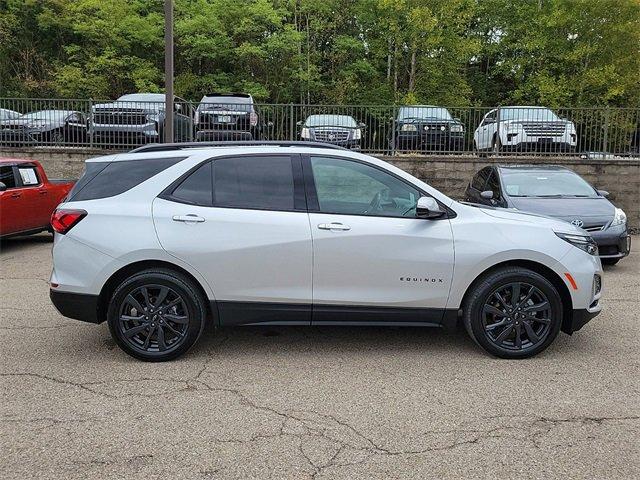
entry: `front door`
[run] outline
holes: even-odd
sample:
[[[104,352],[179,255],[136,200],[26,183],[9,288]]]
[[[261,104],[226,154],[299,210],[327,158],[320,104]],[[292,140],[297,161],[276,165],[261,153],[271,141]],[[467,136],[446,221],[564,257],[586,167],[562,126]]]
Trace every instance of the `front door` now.
[[[300,159],[298,155],[243,155],[232,157],[218,158],[203,164],[170,192],[155,200],[153,206],[154,221],[160,242],[165,250],[189,264],[205,277],[215,295],[216,307],[222,324],[243,324],[277,322],[310,324],[312,289],[312,251],[310,227],[305,205]]]
[[[453,271],[454,258],[452,233],[448,219],[431,220],[415,218],[416,202],[423,193],[405,181],[380,168],[355,160],[326,156],[311,156],[305,163],[305,175],[308,181],[310,219],[314,251],[313,302],[313,323],[351,323],[368,322],[390,323],[407,322],[440,323],[447,302]]]

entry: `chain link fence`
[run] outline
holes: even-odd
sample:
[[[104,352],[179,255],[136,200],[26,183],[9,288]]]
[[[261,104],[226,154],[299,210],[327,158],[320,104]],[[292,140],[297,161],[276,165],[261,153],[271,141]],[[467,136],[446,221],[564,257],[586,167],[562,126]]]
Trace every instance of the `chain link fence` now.
[[[425,106],[269,104],[253,103],[249,96],[227,97],[196,103],[176,99],[174,106],[174,142],[247,140],[306,141],[325,142],[368,153],[387,154],[405,153],[467,155],[515,155],[576,156],[601,159],[640,156],[640,108],[562,108],[553,110],[541,107],[447,107]],[[128,150],[140,145],[165,141],[165,107],[163,94],[134,94],[115,100],[0,98],[0,146],[18,147],[95,148],[110,150]]]

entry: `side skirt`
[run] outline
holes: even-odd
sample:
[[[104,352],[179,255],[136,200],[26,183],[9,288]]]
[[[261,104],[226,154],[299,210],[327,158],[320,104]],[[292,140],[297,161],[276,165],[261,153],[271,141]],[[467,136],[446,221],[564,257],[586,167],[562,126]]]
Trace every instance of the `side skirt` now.
[[[260,325],[307,325],[378,326],[412,326],[443,327],[448,330],[456,326],[458,315],[458,310],[403,307],[356,306],[348,305],[317,305],[258,302],[212,301],[211,306],[212,311],[217,312],[219,326]]]

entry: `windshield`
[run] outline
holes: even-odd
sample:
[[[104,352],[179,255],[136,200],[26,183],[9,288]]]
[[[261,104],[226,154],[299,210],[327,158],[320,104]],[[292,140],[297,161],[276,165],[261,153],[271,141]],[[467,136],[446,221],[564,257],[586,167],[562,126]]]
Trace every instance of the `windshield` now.
[[[505,192],[512,197],[598,197],[595,189],[589,185],[586,181],[576,174],[570,171],[561,170],[555,171],[545,170],[517,171],[506,169],[501,169]]]
[[[71,112],[66,111],[46,110],[44,111],[38,111],[25,114],[22,118],[28,120],[58,121],[63,121]]]
[[[423,106],[408,106],[399,108],[398,119],[431,119],[452,120],[452,116],[447,109],[439,107]]]
[[[0,120],[7,120],[16,119],[22,116],[18,113],[10,110],[0,109]]]
[[[512,107],[514,108],[500,108],[499,115],[501,120],[523,120],[546,121],[557,121],[561,119],[552,111],[546,108]]]
[[[353,117],[345,115],[310,115],[305,122],[305,126],[309,127],[328,126],[333,126],[351,128],[355,128],[357,124]]]
[[[249,97],[225,96],[214,96],[210,97],[204,96],[196,109],[201,110],[219,109],[237,111],[252,112],[252,99]]]

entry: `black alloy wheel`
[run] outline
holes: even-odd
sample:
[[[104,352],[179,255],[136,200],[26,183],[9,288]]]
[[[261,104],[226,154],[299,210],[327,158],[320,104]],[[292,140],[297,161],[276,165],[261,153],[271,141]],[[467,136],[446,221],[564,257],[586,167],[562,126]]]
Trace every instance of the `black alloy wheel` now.
[[[553,341],[559,332],[562,324],[563,314],[562,299],[552,282],[541,274],[522,267],[503,267],[483,276],[471,286],[463,304],[463,318],[465,326],[472,339],[488,352],[502,358],[525,358],[533,356],[547,348]]]
[[[549,333],[551,324],[551,306],[547,297],[540,289],[526,282],[513,282],[497,289],[489,296],[483,308],[483,321],[487,338],[496,345],[509,350],[519,350],[532,348],[544,341]]]
[[[149,361],[163,361],[175,358],[188,350],[197,340],[202,332],[206,317],[206,303],[198,288],[191,279],[177,272],[163,269],[151,269],[135,274],[122,282],[112,296],[107,315],[111,335],[119,346],[128,354],[139,359]]]

